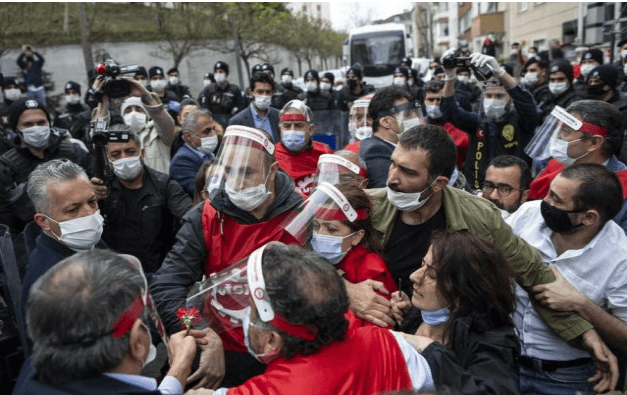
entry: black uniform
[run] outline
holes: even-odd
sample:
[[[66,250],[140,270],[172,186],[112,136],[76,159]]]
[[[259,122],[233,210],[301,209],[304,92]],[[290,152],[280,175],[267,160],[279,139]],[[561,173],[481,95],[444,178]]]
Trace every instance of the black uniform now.
[[[548,84],[546,82],[538,86],[531,88],[530,91],[534,98],[539,108],[542,113],[543,118],[549,114],[553,107],[551,103],[553,96],[549,89]]]
[[[55,159],[68,159],[84,168],[90,174],[92,170],[91,159],[88,152],[84,146],[70,137],[70,133],[66,130],[52,128],[47,147],[43,153],[43,158],[39,158],[32,154],[28,148],[24,147],[12,148],[0,157],[0,223],[7,225],[15,236],[22,231],[26,224],[32,220],[35,213],[34,207],[27,195],[26,190],[29,174],[40,164]]]
[[[335,99],[334,95],[327,91],[323,91],[318,88],[317,87],[315,91],[306,93],[305,103],[312,111],[335,110]]]
[[[223,88],[217,83],[206,86],[199,96],[198,101],[202,108],[210,109],[214,119],[224,126],[228,125],[228,121],[232,115],[241,110],[245,107],[244,100],[240,87],[234,84],[229,83]]]
[[[573,102],[586,99],[585,95],[582,94],[575,90],[572,85],[564,92],[560,95],[556,97],[556,96],[552,94],[551,99],[546,109],[549,113],[557,105],[565,109]]]
[[[56,114],[53,122],[53,126],[62,129],[69,130],[72,137],[80,140],[85,141],[85,128],[89,125],[90,119],[86,119],[82,115],[88,108],[80,103],[75,104],[67,104],[64,109]]]
[[[175,93],[174,94],[179,102],[187,98],[191,98],[192,96],[188,86],[178,83],[180,84],[174,85],[168,84],[166,87],[166,91],[171,91],[169,92]]]
[[[368,85],[364,82],[361,82],[361,90],[358,94],[353,93],[348,84],[344,86],[339,92],[337,96],[337,106],[340,111],[349,111],[348,106],[349,102],[353,102],[359,98],[371,93],[375,93],[375,89],[372,85]]]

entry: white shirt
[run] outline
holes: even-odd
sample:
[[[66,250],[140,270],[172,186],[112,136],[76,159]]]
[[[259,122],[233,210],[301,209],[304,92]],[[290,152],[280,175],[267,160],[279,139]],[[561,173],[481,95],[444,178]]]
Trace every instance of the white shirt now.
[[[539,251],[545,265],[554,265],[571,285],[609,313],[623,321],[627,321],[627,235],[614,221],[608,221],[596,236],[583,248],[576,250],[568,250],[558,256],[551,240],[552,231],[547,227],[540,210],[541,200],[525,203],[505,221],[512,227],[514,233]],[[517,303],[513,318],[522,348],[521,354],[539,359],[563,361],[589,357],[588,352],[570,346],[552,331],[534,308],[526,291],[517,285],[516,291]]]
[[[156,379],[139,375],[135,375],[118,373],[103,373],[107,376],[137,387],[152,391],[159,390],[164,395],[183,395],[183,388],[180,382],[174,376],[166,376],[158,387]]]

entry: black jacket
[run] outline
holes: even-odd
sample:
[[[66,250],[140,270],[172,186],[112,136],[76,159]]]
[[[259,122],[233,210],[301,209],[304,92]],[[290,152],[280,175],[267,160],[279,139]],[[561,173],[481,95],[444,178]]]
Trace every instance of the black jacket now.
[[[174,237],[183,217],[191,207],[191,199],[178,183],[168,178],[168,176],[144,165],[144,178],[139,197],[136,202],[136,206],[133,212],[129,212],[125,199],[124,188],[116,177],[109,187],[109,192],[106,200],[99,201],[101,213],[105,219],[104,229],[102,238],[110,248],[118,252],[131,254],[140,259],[144,271],[148,273],[156,272],[174,242]],[[135,242],[139,241],[140,245]]]
[[[188,86],[182,84],[174,85],[168,84],[165,89],[170,91],[174,93],[176,95],[177,99],[179,102],[187,98],[192,98],[190,91]]]
[[[183,219],[183,224],[176,236],[176,242],[166,257],[161,267],[152,277],[150,281],[150,290],[159,311],[164,324],[169,333],[174,333],[180,330],[180,322],[176,317],[176,310],[185,305],[189,288],[203,277],[207,250],[202,222],[202,213],[205,202],[203,201],[189,211]],[[294,182],[286,173],[278,171],[275,179],[277,194],[265,217],[260,220],[234,206],[223,192],[214,197],[211,203],[215,210],[231,217],[243,225],[266,222],[275,217],[295,208],[302,202],[302,198],[294,190]]]
[[[543,83],[543,84],[533,87],[530,91],[536,102],[540,111],[542,112],[542,118],[546,117],[552,109],[551,102],[553,96],[548,87],[548,83]]]
[[[349,111],[348,104],[356,100],[361,97],[371,93],[375,93],[375,88],[363,82],[361,84],[361,89],[360,93],[356,94],[352,92],[348,84],[344,86],[338,93],[337,98],[337,106],[340,111]]]
[[[547,109],[546,109],[549,113],[556,105],[561,107],[565,109],[573,102],[586,99],[585,95],[580,93],[571,86],[567,90],[557,97],[553,95]]]
[[[246,108],[239,112],[230,119],[228,125],[241,125],[255,128],[254,120],[251,108],[249,104]],[[279,127],[279,110],[270,106],[267,111],[267,116],[269,120],[272,131],[271,136],[274,143],[281,141]]]
[[[303,90],[295,84],[291,83],[288,85],[282,84],[275,84],[278,85],[282,88],[283,95],[282,99],[286,105],[290,100],[304,100],[305,94]],[[276,106],[280,105],[279,98],[275,99],[275,95],[273,94],[272,106],[280,110],[284,106],[276,107]]]
[[[331,92],[323,91],[318,88],[312,92],[306,92],[306,97],[304,101],[307,106],[313,111],[331,110],[335,110],[335,96]]]
[[[210,110],[214,115],[226,115],[230,116],[236,112],[244,108],[245,105],[241,90],[237,85],[229,83],[224,90],[217,84],[213,83],[203,89],[198,98],[198,101],[202,107]],[[234,112],[233,112],[234,108],[238,109]]]
[[[74,105],[68,104],[62,110],[56,114],[53,122],[53,126],[59,128],[69,130],[72,136],[73,137],[80,140],[85,141],[85,131],[87,126],[89,126],[90,119],[86,119],[82,114],[87,110],[87,107],[79,103]]]
[[[22,147],[13,148],[3,154],[0,158],[0,222],[8,226],[11,230],[12,236],[16,237],[23,229],[28,222],[32,221],[35,210],[26,193],[26,188],[29,174],[40,164],[55,159],[68,159],[86,169],[87,174],[92,174],[92,159],[83,143],[70,138],[69,131],[51,128],[48,146],[43,153],[43,158],[39,158],[32,154],[28,148]]]

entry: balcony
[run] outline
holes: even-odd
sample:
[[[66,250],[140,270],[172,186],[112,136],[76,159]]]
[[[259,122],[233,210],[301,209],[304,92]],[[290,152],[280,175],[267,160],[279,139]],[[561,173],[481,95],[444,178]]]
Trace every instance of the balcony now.
[[[486,35],[489,31],[494,31],[494,33],[504,32],[504,11],[497,11],[499,12],[486,13],[478,16],[472,19],[471,31],[470,38]]]

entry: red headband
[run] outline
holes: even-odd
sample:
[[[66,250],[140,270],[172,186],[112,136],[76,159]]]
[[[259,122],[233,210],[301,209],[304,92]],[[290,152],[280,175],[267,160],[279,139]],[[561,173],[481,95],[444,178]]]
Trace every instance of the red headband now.
[[[310,341],[315,340],[317,332],[317,328],[309,325],[301,324],[295,324],[289,323],[286,319],[279,315],[275,311],[274,318],[269,322],[273,325],[278,329],[284,332],[289,335],[296,337],[303,340]]]
[[[348,220],[347,216],[342,210],[336,209],[321,208],[316,211],[315,216],[325,220],[336,220],[343,221]],[[358,209],[354,211],[358,214],[356,220],[363,220],[369,217],[369,209]]]
[[[582,121],[582,125],[579,131],[589,134],[596,135],[603,137],[607,137],[607,130],[604,128],[600,126],[584,121]]]
[[[281,122],[285,121],[290,122],[288,121],[308,122],[305,114],[291,113],[287,114],[285,114],[281,115],[280,120]]]
[[[144,308],[144,304],[142,300],[141,295],[138,295],[133,302],[133,304],[123,312],[120,318],[115,323],[113,328],[112,333],[115,338],[119,338],[125,335],[132,327],[134,323],[140,316]]]

